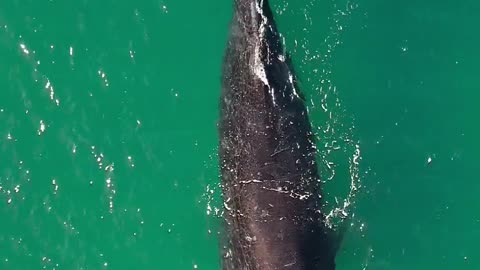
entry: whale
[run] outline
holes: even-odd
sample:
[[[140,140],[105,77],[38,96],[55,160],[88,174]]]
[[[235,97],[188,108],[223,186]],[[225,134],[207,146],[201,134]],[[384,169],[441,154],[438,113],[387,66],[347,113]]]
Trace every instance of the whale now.
[[[222,241],[222,269],[229,270],[330,270],[335,269],[335,257],[338,247],[338,243],[325,221],[322,205],[321,183],[317,166],[315,136],[312,130],[304,97],[300,91],[290,55],[286,52],[268,0],[234,0],[227,44],[223,59],[220,100],[219,141],[219,167],[225,212],[224,219],[225,235]]]

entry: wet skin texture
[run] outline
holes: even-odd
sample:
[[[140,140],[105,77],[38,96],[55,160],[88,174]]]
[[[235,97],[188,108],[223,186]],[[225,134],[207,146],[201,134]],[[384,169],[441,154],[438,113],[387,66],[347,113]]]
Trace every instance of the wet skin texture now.
[[[223,270],[272,270],[276,269],[297,270],[335,270],[335,251],[334,244],[324,223],[324,216],[321,211],[320,184],[315,158],[316,150],[304,100],[298,90],[289,57],[285,53],[267,0],[234,0],[234,13],[230,29],[230,35],[224,61],[221,99],[220,142],[219,152],[222,183],[226,210],[226,235],[223,264]]]

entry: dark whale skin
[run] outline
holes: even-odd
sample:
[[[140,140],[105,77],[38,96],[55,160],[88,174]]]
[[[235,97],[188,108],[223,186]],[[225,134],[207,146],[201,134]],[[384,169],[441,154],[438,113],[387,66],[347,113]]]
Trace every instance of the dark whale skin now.
[[[219,154],[221,176],[226,212],[226,237],[222,267],[227,270],[335,270],[335,252],[321,211],[320,184],[315,158],[316,150],[304,100],[298,91],[289,58],[285,53],[269,4],[266,0],[234,0],[234,13],[230,28],[230,34],[224,60],[223,69],[219,132],[220,139]]]

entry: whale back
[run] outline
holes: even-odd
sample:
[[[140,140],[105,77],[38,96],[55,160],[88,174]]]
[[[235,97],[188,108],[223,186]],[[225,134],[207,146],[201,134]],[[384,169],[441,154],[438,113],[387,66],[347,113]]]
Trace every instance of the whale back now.
[[[316,153],[315,144],[304,100],[298,88],[289,57],[285,52],[270,8],[266,0],[235,0],[228,44],[224,60],[222,81],[219,158],[225,206],[228,211],[225,218],[227,230],[223,268],[228,270],[313,269],[334,269],[334,253],[321,210],[320,182],[315,159]]]

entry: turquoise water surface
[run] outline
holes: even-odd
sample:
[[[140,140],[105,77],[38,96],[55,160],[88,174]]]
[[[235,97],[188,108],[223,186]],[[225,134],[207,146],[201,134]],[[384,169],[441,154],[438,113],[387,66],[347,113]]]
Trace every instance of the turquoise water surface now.
[[[232,1],[175,1],[171,0],[111,1],[8,0],[0,3],[0,269],[220,269],[219,233],[223,208],[218,179],[217,129],[221,66],[232,8]],[[339,224],[342,212],[348,215],[349,227],[337,258],[337,269],[437,269],[479,269],[480,213],[478,172],[480,97],[478,74],[480,39],[478,32],[480,5],[479,1],[408,1],[398,2],[374,0],[271,0],[278,24],[293,60],[317,136],[319,164],[327,200],[325,207],[333,224]]]

